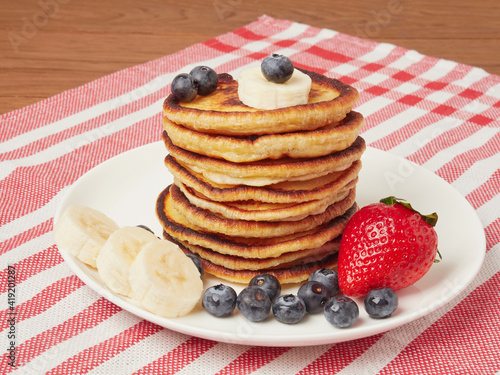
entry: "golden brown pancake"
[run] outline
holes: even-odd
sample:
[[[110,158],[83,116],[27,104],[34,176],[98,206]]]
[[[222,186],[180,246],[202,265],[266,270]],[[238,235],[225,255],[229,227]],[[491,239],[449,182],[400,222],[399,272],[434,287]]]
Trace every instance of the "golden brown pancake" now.
[[[248,107],[241,102],[238,97],[238,83],[227,73],[219,74],[219,83],[215,92],[207,96],[198,96],[192,102],[186,103],[178,102],[173,95],[169,95],[163,103],[164,114],[170,121],[201,132],[210,133],[232,135],[267,134],[311,130],[342,120],[351,109],[359,97],[356,89],[335,79],[328,78],[318,73],[300,70],[311,77],[312,83],[308,104],[294,106],[272,110],[264,110]]]
[[[323,176],[333,172],[347,170],[355,160],[359,160],[366,148],[364,139],[359,136],[351,146],[343,150],[324,156],[316,158],[293,158],[269,159],[246,163],[235,163],[190,152],[175,146],[164,132],[163,139],[169,153],[181,164],[202,175],[209,180],[219,184],[242,184],[254,186],[262,186],[287,181],[297,181],[308,180]]]
[[[175,180],[173,181],[179,188],[192,205],[196,206],[204,210],[207,210],[228,219],[241,220],[266,221],[295,221],[303,219],[307,216],[320,214],[326,210],[329,206],[346,198],[351,188],[355,187],[357,182],[353,181],[335,193],[330,195],[323,199],[304,202],[292,203],[269,203],[252,200],[229,202],[217,202],[209,200],[201,194]]]
[[[344,214],[355,202],[355,188],[351,189],[346,198],[329,206],[325,211],[319,214],[306,216],[304,219],[295,221],[248,221],[228,219],[221,216],[192,205],[176,185],[171,185],[169,194],[172,206],[190,222],[204,231],[224,234],[228,236],[256,237],[260,238],[273,237],[279,237],[312,229]]]
[[[200,257],[216,265],[219,265],[229,269],[238,270],[256,270],[288,267],[303,263],[308,263],[321,260],[331,254],[337,253],[340,245],[340,237],[332,240],[317,248],[307,249],[294,252],[285,253],[280,256],[276,257],[259,259],[255,258],[246,258],[221,254],[209,249],[201,247],[196,245],[192,245],[187,242],[178,241],[167,235],[167,239],[171,241],[176,242]]]
[[[158,196],[156,207],[156,214],[166,234],[177,240],[211,249],[219,253],[248,258],[267,258],[279,256],[284,253],[319,247],[339,236],[342,232],[347,222],[357,210],[357,205],[353,204],[342,216],[338,216],[328,222],[318,226],[311,230],[274,238],[248,238],[237,236],[230,237],[220,234],[206,232],[189,221],[172,207],[172,201],[169,186]]]
[[[309,158],[327,155],[347,148],[356,140],[364,123],[363,115],[351,110],[341,122],[330,124],[312,131],[300,131],[281,134],[268,134],[257,136],[227,136],[216,134],[201,133],[172,122],[168,118],[164,118],[164,128],[173,144],[178,147],[196,153],[237,163],[254,161],[266,159],[279,159],[287,156],[293,158]]]
[[[314,179],[302,181],[285,181],[280,183],[259,187],[240,185],[217,184],[204,178],[202,175],[180,165],[173,157],[169,155],[165,158],[165,163],[170,172],[183,184],[191,188],[211,200],[221,202],[229,202],[251,200],[273,203],[294,203],[315,200],[320,200],[334,194],[352,181],[357,181],[357,176],[361,168],[361,161],[355,161],[347,170],[338,172],[333,172],[327,175]]]
[[[306,263],[296,264],[289,266],[284,266],[280,268],[271,268],[255,270],[250,270],[246,269],[236,270],[215,264],[200,257],[204,270],[208,273],[225,280],[237,283],[248,284],[252,278],[260,274],[265,273],[273,275],[279,280],[281,284],[296,283],[304,281],[308,279],[311,273],[317,270],[324,268],[334,269],[337,265],[337,253],[326,256],[323,260],[315,261]],[[179,243],[181,250],[188,254],[193,253]]]

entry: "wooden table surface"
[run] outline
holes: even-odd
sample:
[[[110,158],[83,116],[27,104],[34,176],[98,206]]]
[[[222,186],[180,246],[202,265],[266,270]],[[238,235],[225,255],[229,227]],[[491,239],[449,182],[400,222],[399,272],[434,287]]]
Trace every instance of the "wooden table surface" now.
[[[424,54],[447,59],[483,68],[490,73],[500,74],[500,2],[496,0],[352,0],[348,1],[304,0],[219,0],[182,2],[169,0],[25,0],[11,1],[3,0],[0,13],[0,113],[5,113],[41,100],[118,70],[154,59],[243,26],[264,14],[277,18],[287,19],[382,42],[387,42],[419,51]]]

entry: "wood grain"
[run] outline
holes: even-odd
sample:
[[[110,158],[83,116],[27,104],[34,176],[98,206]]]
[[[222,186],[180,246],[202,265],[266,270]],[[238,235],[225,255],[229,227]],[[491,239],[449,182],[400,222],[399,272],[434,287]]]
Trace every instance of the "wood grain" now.
[[[477,0],[473,2],[462,0],[370,0],[331,1],[323,0],[300,1],[296,0],[218,0],[181,2],[177,1],[95,0],[25,0],[21,1],[3,1],[0,13],[0,114],[28,105],[121,69],[152,60],[248,24],[264,14],[277,18],[287,19],[382,42],[392,43],[429,55],[480,67],[491,73],[500,74],[500,2],[493,0]]]

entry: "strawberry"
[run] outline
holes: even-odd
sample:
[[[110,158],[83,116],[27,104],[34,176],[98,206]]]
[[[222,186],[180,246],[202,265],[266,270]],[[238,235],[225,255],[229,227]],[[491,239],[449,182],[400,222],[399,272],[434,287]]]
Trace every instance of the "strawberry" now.
[[[381,287],[389,287],[396,291],[413,284],[426,274],[436,258],[438,241],[437,234],[433,227],[437,221],[437,214],[422,215],[413,209],[410,204],[394,197],[383,199],[378,203],[368,205],[360,209],[349,221],[342,235],[338,259],[338,276],[340,289],[346,296],[359,297],[366,295],[370,290]]]

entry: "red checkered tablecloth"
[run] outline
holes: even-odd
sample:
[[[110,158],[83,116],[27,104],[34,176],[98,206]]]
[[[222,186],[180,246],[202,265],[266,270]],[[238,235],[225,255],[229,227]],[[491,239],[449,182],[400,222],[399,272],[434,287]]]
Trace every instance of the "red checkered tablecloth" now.
[[[500,370],[500,78],[481,69],[427,56],[394,45],[364,40],[330,30],[264,16],[249,25],[165,57],[115,73],[35,104],[0,116],[0,222],[0,324],[1,372],[16,374],[234,374],[439,374],[495,374]],[[355,108],[367,118],[362,134],[369,145],[404,157],[437,174],[461,193],[475,209],[484,227],[487,246],[484,264],[472,284],[450,302],[424,317],[391,331],[366,338],[336,344],[302,347],[267,347],[232,345],[184,335],[144,320],[118,307],[93,291],[75,276],[61,257],[52,236],[54,214],[67,188],[81,175],[110,158],[133,148],[159,140],[161,132],[161,103],[169,92],[169,84],[175,75],[201,63],[236,76],[240,69],[272,53],[279,52],[291,57],[295,65],[339,79],[358,88],[361,97]],[[12,321],[15,325],[16,368],[9,365],[9,337]],[[15,299],[10,299],[9,277],[15,269]]]

